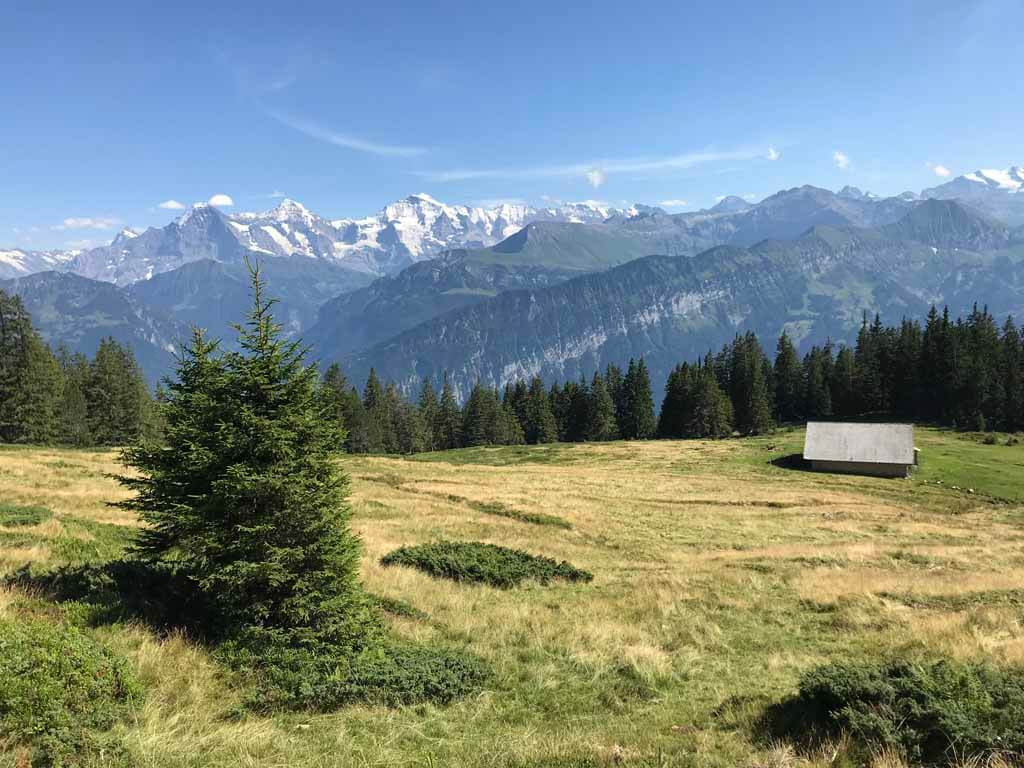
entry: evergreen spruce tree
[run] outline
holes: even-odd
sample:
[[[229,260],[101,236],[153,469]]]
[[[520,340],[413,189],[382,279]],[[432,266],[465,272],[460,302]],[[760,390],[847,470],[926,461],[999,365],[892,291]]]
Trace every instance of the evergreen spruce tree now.
[[[338,363],[332,363],[324,374],[321,384],[321,394],[323,398],[325,409],[336,422],[343,439],[338,449],[347,449],[344,444],[347,440],[349,417],[347,413],[348,409],[349,384]]]
[[[823,349],[815,346],[805,357],[803,365],[804,371],[804,388],[803,397],[804,403],[802,411],[808,419],[825,419],[832,416],[832,406],[831,391],[829,385],[829,371],[831,360],[831,353],[829,349]]]
[[[137,440],[144,434],[149,418],[148,412],[152,406],[147,386],[132,352],[111,338],[102,340],[90,366],[90,373],[85,394],[88,408],[90,433],[98,445],[125,445]]]
[[[1002,348],[1001,362],[1002,366],[1001,375],[1004,390],[1003,401],[1002,428],[1007,431],[1016,431],[1024,427],[1024,346],[1022,346],[1021,337],[1012,317],[1008,317],[1003,327],[1001,340]]]
[[[775,400],[776,410],[779,420],[786,422],[795,422],[803,418],[804,413],[803,408],[805,400],[805,387],[802,368],[795,348],[785,330],[778,340],[774,365]]]
[[[686,436],[692,415],[693,397],[693,377],[690,364],[684,362],[676,367],[669,373],[658,421],[657,435],[662,438],[677,439]]]
[[[59,409],[63,383],[60,368],[51,351],[32,326],[31,319],[20,298],[0,292],[0,442],[48,444],[56,441],[59,435]]]
[[[735,427],[743,434],[763,434],[772,428],[772,411],[773,411],[766,373],[770,366],[754,333],[749,332],[743,336],[736,338],[730,350],[729,383],[731,388],[730,397],[734,410]]]
[[[840,418],[848,419],[856,417],[859,413],[859,400],[856,390],[857,374],[854,353],[849,347],[842,345],[837,354],[830,388],[833,413]]]
[[[567,383],[564,392],[568,402],[568,410],[566,427],[565,440],[571,442],[580,442],[588,440],[589,434],[590,399],[589,388],[584,377],[579,382]]]
[[[446,370],[443,375],[443,382],[438,414],[438,420],[435,426],[434,431],[440,450],[458,448],[463,444],[461,431],[463,418],[450,383],[448,372]]]
[[[92,445],[92,436],[89,428],[88,409],[85,393],[89,377],[89,362],[82,354],[73,354],[65,348],[58,350],[58,361],[62,371],[63,387],[59,410],[60,417],[59,432],[59,441],[63,444],[75,447],[87,447]]]
[[[722,390],[710,364],[699,367],[692,379],[692,405],[687,408],[688,418],[683,432],[689,437],[704,438],[720,438],[729,436],[733,431],[731,402]]]
[[[424,433],[425,450],[433,451],[441,449],[441,438],[437,428],[440,407],[436,391],[428,378],[424,377],[418,401],[418,410]]]
[[[618,436],[618,431],[614,403],[605,381],[601,376],[599,372],[595,372],[591,382],[589,402],[588,429],[588,440],[597,441],[615,440]]]
[[[252,267],[253,307],[245,325],[237,327],[240,351],[223,354],[197,330],[184,351],[162,406],[166,427],[165,445],[142,442],[124,451],[125,461],[139,472],[120,481],[136,494],[119,506],[136,511],[147,524],[136,547],[139,557],[170,569],[195,586],[213,617],[201,631],[228,642],[223,647],[254,659],[272,657],[282,664],[304,664],[327,655],[331,666],[343,677],[346,663],[378,639],[381,629],[358,582],[359,542],[349,529],[348,480],[336,461],[335,451],[342,440],[341,428],[318,391],[316,368],[306,365],[301,344],[284,341],[271,313],[273,302],[265,299],[258,267]]]
[[[624,395],[625,425],[622,436],[629,439],[648,439],[655,435],[657,425],[655,420],[653,398],[649,374],[644,360],[642,356],[638,361],[631,360],[623,385]]]
[[[559,438],[558,425],[549,398],[549,394],[545,391],[543,381],[539,376],[534,376],[530,383],[526,400],[526,425],[523,431],[526,444],[540,444],[557,442]]]
[[[376,373],[375,369],[371,367],[364,389],[362,403],[366,416],[366,422],[367,442],[370,453],[391,453],[396,452],[394,437],[392,430],[392,416],[389,409],[390,403],[385,397],[384,389]]]

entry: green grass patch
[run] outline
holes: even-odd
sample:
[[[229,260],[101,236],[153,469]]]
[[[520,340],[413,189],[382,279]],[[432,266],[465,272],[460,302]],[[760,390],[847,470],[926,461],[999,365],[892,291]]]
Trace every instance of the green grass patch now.
[[[130,527],[65,516],[62,520],[65,532],[51,543],[55,559],[69,564],[102,563],[119,558],[136,537],[136,529]]]
[[[459,582],[479,583],[505,589],[515,587],[527,581],[535,581],[545,586],[555,579],[570,582],[590,582],[593,577],[591,573],[577,568],[565,561],[558,562],[552,559],[487,543],[439,541],[432,543],[397,549],[381,559],[383,566],[401,565],[411,567],[434,577],[446,578]]]
[[[878,593],[880,597],[898,602],[908,607],[930,610],[961,611],[982,607],[1001,607],[1024,608],[1024,589],[1013,589],[1009,590],[993,590],[935,595],[887,592]]]
[[[397,598],[370,594],[372,600],[381,611],[396,617],[414,620],[425,620],[429,618],[428,614],[405,601]]]
[[[855,747],[866,756],[884,749],[897,751],[913,764],[944,766],[996,754],[1017,755],[1024,753],[1024,669],[1000,669],[987,664],[944,661],[920,664],[899,660],[881,663],[857,662],[828,664],[808,671],[801,677],[798,695],[769,710],[764,723],[773,737],[787,737],[803,743],[849,734]]]
[[[0,504],[0,527],[34,526],[44,522],[52,517],[50,510],[40,506],[21,506],[9,504]]]
[[[25,618],[16,621],[0,620],[0,755],[17,750],[28,750],[28,765],[76,765],[90,757],[104,757],[103,765],[119,765],[123,754],[117,739],[110,731],[119,722],[124,720],[141,699],[142,692],[127,663],[78,629]]]
[[[551,526],[570,530],[572,526],[570,522],[558,516],[540,512],[528,512],[516,509],[497,501],[482,502],[467,499],[454,495],[448,495],[449,500],[458,503],[463,503],[473,509],[486,514],[503,517],[530,524]]]

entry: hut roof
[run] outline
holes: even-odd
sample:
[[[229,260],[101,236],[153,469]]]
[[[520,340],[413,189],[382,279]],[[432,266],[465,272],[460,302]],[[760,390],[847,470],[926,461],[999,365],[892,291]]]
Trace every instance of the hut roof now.
[[[809,422],[807,426],[803,457],[808,460],[900,464],[914,464],[913,426],[909,424],[873,423]]]

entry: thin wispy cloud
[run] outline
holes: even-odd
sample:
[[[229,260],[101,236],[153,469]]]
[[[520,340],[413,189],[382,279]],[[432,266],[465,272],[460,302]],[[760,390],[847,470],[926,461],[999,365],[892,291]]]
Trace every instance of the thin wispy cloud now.
[[[834,163],[840,170],[844,170],[848,168],[850,164],[850,157],[842,151],[836,150],[833,154],[832,158]]]
[[[501,168],[459,169],[419,172],[415,174],[437,182],[449,182],[482,179],[517,180],[551,178],[580,178],[597,187],[605,183],[610,176],[614,174],[660,172],[689,169],[699,165],[716,162],[764,159],[767,152],[762,148],[725,151],[709,150],[662,157],[601,160],[583,163],[560,164],[522,168],[507,167]]]
[[[313,138],[335,146],[382,156],[413,157],[425,154],[427,149],[415,146],[388,145],[367,140],[336,131],[311,120],[273,110],[267,110],[267,114],[283,125]]]
[[[496,208],[505,205],[525,205],[526,201],[521,198],[485,198],[475,200],[471,203],[474,207],[487,208]]]
[[[601,169],[595,168],[586,172],[585,176],[589,184],[596,189],[603,185],[607,180],[607,173]]]
[[[770,146],[766,155],[766,159],[773,161],[777,160],[781,157],[781,153],[774,147]]]
[[[53,228],[59,231],[86,229],[105,230],[111,230],[117,227],[121,224],[121,220],[114,217],[67,217],[60,223]]]
[[[947,178],[953,174],[950,169],[943,165],[927,162],[926,165],[936,176],[943,178]]]
[[[657,202],[657,206],[665,208],[679,208],[686,207],[689,205],[688,201],[681,199],[668,199]]]
[[[182,210],[186,207],[184,204],[178,201],[173,199],[169,199],[158,204],[158,208],[166,210]]]
[[[274,199],[283,199],[288,195],[278,190],[274,190],[274,191],[264,196],[267,198]]]

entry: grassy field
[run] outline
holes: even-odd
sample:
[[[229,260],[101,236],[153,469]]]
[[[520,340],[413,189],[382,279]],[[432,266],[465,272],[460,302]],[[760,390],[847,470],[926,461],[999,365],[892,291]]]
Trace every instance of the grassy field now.
[[[448,707],[422,706],[394,709],[356,706],[331,714],[233,718],[228,715],[241,695],[201,649],[182,637],[158,638],[140,626],[99,626],[88,631],[131,660],[148,691],[123,739],[141,766],[545,766],[628,765],[739,766],[831,765],[829,753],[796,756],[787,745],[763,743],[754,724],[766,706],[792,692],[800,671],[824,661],[904,654],[1024,664],[1024,445],[984,445],[976,437],[918,429],[923,467],[912,480],[889,480],[815,474],[772,464],[801,450],[801,431],[745,440],[593,444],[464,450],[405,458],[345,458],[353,489],[354,525],[364,541],[363,578],[370,592],[412,603],[427,618],[391,620],[399,634],[469,648],[497,671],[486,691]],[[114,453],[7,447],[0,450],[0,575],[27,563],[54,564],[114,558],[138,523],[105,503],[125,495],[108,474],[119,469]],[[400,546],[440,539],[489,541],[570,562],[595,574],[593,582],[502,590],[438,581],[406,568],[379,566],[381,556]],[[72,612],[15,589],[0,590],[0,615],[75,620]],[[2,526],[4,504],[41,507],[36,525]]]

